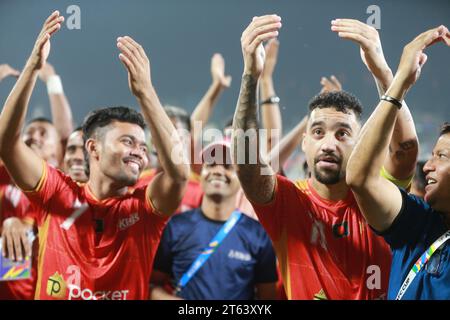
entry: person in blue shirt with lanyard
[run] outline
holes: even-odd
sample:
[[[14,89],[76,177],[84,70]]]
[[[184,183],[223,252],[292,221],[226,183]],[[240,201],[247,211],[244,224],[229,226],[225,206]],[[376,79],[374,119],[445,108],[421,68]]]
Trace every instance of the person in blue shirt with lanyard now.
[[[235,207],[237,194],[240,188],[235,168],[231,163],[230,141],[212,142],[202,150],[203,166],[200,179],[204,194],[201,207],[173,217],[169,222],[163,234],[155,259],[150,298],[156,300],[178,299],[197,300],[236,300],[275,299],[277,275],[275,254],[270,240],[262,226],[256,221],[238,211]],[[171,289],[166,285],[168,281],[173,285]]]
[[[407,92],[419,78],[421,70],[428,58],[424,51],[430,45],[443,42],[450,47],[450,33],[444,25],[420,34],[404,48],[398,69],[393,81],[361,132],[360,139],[348,162],[346,178],[354,193],[358,203],[369,224],[388,242],[393,252],[393,257],[388,294],[388,299],[450,299],[450,124],[446,123],[442,128],[440,136],[433,150],[431,157],[423,167],[427,183],[423,200],[400,189],[385,179],[380,178],[379,172],[387,152],[391,135],[397,133],[394,127],[403,100]],[[448,61],[441,61],[442,68],[449,70]]]

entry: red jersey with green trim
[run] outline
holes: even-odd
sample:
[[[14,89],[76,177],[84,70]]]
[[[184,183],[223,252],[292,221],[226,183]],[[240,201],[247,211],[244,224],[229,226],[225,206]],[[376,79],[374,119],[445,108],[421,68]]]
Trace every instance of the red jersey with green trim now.
[[[38,280],[35,299],[74,299],[92,300],[110,299],[115,300],[148,299],[148,282],[155,254],[167,219],[158,215],[153,208],[144,187],[135,189],[126,195],[98,201],[91,193],[88,186],[80,186],[63,173],[46,165],[41,179],[35,191],[26,192],[30,200],[41,208],[37,213],[40,245],[39,249]]]
[[[277,176],[275,195],[273,201],[266,205],[252,204],[260,221],[271,238],[278,258],[286,292],[288,299],[385,299],[387,291],[391,259],[390,249],[387,244],[371,230],[361,213],[351,190],[345,200],[331,201],[322,198],[317,194],[308,181],[301,181],[294,183],[281,176]]]
[[[15,217],[23,219],[29,219],[33,214],[29,201],[20,189],[15,186],[4,166],[0,166],[0,225],[2,225],[4,220],[11,217]],[[32,262],[31,277],[27,279],[8,281],[0,281],[0,300],[30,300],[34,298],[35,287],[36,283],[36,270],[37,260],[36,258],[37,250],[33,250]]]

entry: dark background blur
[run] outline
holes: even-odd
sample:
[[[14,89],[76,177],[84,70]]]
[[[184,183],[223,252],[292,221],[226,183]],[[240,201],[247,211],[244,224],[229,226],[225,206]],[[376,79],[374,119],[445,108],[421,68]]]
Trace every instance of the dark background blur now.
[[[243,65],[240,44],[241,33],[255,15],[276,13],[282,17],[283,27],[279,35],[280,45],[279,62],[274,76],[277,93],[281,99],[283,122],[285,133],[305,115],[308,100],[320,90],[320,77],[335,74],[341,81],[345,89],[357,95],[365,107],[364,118],[369,116],[378,100],[377,91],[371,76],[360,60],[359,49],[355,43],[339,39],[330,29],[330,21],[335,18],[354,18],[365,22],[370,15],[366,11],[369,5],[378,5],[381,10],[381,37],[386,58],[395,72],[404,45],[425,30],[440,24],[450,25],[450,0],[416,1],[398,0],[394,1],[354,0],[339,1],[323,0],[240,0],[155,0],[151,1],[133,0],[126,1],[112,0],[66,1],[44,0],[0,0],[0,63],[7,63],[18,69],[22,68],[31,50],[37,35],[45,19],[56,8],[67,18],[66,8],[74,3],[81,8],[81,30],[69,30],[65,25],[52,41],[52,49],[49,59],[62,79],[66,94],[71,104],[76,122],[80,123],[88,111],[102,106],[119,105],[137,106],[128,88],[126,73],[118,58],[116,38],[121,35],[130,35],[143,45],[151,61],[153,82],[163,103],[181,106],[191,112],[210,84],[210,59],[213,53],[220,52],[226,60],[226,73],[233,76],[232,86],[223,95],[215,109],[212,122],[220,128],[234,113]],[[422,157],[426,156],[435,142],[439,124],[450,119],[450,49],[440,44],[427,50],[429,58],[419,81],[406,97],[414,116],[422,147]],[[39,81],[32,98],[28,118],[39,115],[50,116],[45,85]],[[0,96],[2,105],[15,81],[7,79],[0,84]]]

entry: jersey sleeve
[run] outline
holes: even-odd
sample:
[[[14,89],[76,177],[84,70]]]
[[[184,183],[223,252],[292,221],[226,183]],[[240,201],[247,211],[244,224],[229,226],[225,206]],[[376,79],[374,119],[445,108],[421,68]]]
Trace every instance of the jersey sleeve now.
[[[274,194],[274,197],[270,203],[261,205],[251,202],[254,209],[259,220],[273,241],[277,241],[281,235],[284,226],[288,223],[287,218],[289,215],[289,211],[294,208],[298,207],[300,199],[298,195],[297,188],[291,181],[281,175],[277,175]]]
[[[50,212],[50,205],[53,210],[57,210],[61,214],[69,209],[72,210],[72,204],[67,201],[73,192],[71,185],[76,185],[70,178],[60,171],[50,166],[45,162],[43,160],[43,172],[38,184],[33,190],[23,190],[23,191],[31,202],[33,207],[40,210],[34,210],[33,214],[35,219],[40,219],[45,212]]]
[[[402,196],[402,207],[399,213],[389,228],[380,234],[388,243],[392,249],[398,249],[405,246],[414,247],[422,240],[422,236],[428,233],[427,230],[434,230],[433,225],[441,223],[440,224],[444,225],[439,214],[432,210],[430,206],[421,199],[412,195],[408,194],[402,189],[400,189]]]
[[[260,236],[261,245],[257,259],[257,263],[255,267],[255,283],[269,283],[278,281],[278,276],[276,266],[276,259],[274,250],[271,242],[267,234],[264,230],[261,230],[261,238]]]

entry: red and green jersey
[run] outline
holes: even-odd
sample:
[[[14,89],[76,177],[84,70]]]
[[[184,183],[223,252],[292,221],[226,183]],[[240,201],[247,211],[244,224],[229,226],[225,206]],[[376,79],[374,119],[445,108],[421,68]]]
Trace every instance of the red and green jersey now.
[[[35,299],[69,299],[98,300],[103,299],[148,299],[148,281],[156,251],[167,219],[159,215],[153,208],[145,187],[134,189],[124,196],[105,199],[101,201],[96,199],[87,186],[80,186],[63,173],[47,165],[44,165],[43,175],[36,189],[26,193],[30,200],[40,208],[36,214],[39,230],[39,256],[37,285]]]
[[[309,181],[301,181],[294,183],[281,176],[277,176],[275,195],[273,201],[266,205],[253,204],[260,221],[272,239],[279,262],[284,285],[289,299],[375,299],[386,298],[391,260],[391,254],[388,245],[370,229],[359,209],[351,190],[345,199],[337,201],[331,201],[321,198],[312,187]]]

